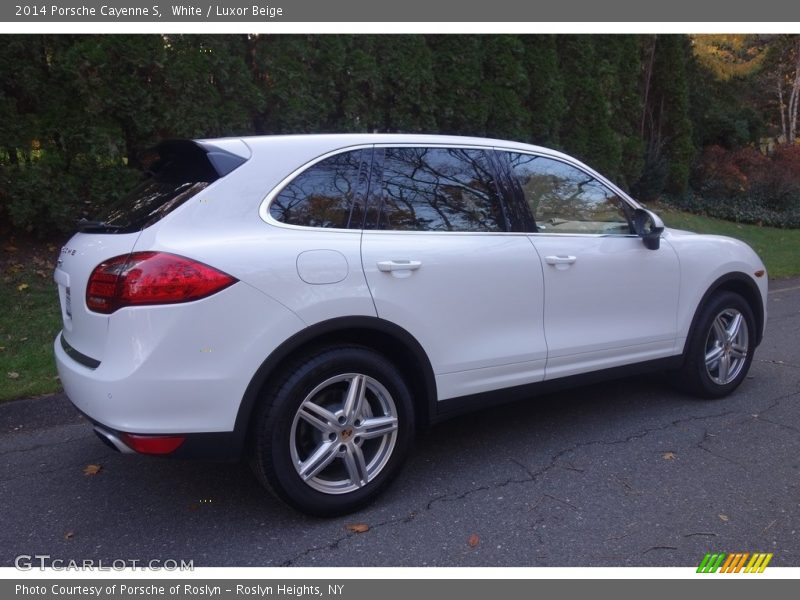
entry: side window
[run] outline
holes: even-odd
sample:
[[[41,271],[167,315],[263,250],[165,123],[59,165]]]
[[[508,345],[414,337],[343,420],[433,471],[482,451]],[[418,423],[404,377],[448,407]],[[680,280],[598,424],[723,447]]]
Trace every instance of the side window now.
[[[310,227],[333,228],[347,228],[351,226],[360,228],[363,215],[363,197],[369,166],[367,162],[371,156],[371,152],[367,150],[357,150],[334,155],[306,169],[281,190],[271,203],[269,209],[272,217],[283,223]]]
[[[583,171],[561,161],[539,156],[517,153],[508,153],[513,183],[526,202],[535,220],[537,231],[541,233],[631,234],[628,205],[604,185]]]
[[[433,231],[494,232],[507,230],[491,167],[483,150],[448,148],[386,148],[384,156],[379,229]]]

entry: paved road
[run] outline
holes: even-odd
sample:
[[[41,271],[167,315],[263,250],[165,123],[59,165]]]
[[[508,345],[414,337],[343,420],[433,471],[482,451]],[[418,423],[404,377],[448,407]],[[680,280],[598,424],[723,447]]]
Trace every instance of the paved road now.
[[[673,393],[658,377],[638,378],[578,389],[467,416],[439,426],[421,436],[409,464],[390,492],[370,508],[346,518],[322,520],[297,515],[264,493],[244,465],[196,463],[123,456],[106,449],[62,396],[0,405],[0,565],[11,565],[16,554],[46,553],[61,559],[194,559],[196,566],[679,566],[696,565],[706,551],[774,551],[773,565],[800,566],[800,279],[775,283],[770,295],[768,332],[745,383],[732,398],[707,403]],[[367,533],[349,533],[346,524],[368,523]],[[102,465],[100,474],[85,477],[82,470],[88,464]]]

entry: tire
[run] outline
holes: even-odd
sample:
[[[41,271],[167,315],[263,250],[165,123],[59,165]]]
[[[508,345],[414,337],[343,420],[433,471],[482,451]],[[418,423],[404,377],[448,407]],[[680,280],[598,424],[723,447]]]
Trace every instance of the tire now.
[[[675,373],[675,383],[679,388],[698,397],[710,399],[722,398],[733,392],[745,378],[749,370],[755,348],[756,330],[755,319],[751,308],[744,298],[733,292],[724,291],[713,294],[702,308],[689,341],[683,367]]]
[[[318,349],[283,369],[262,397],[255,416],[251,448],[251,465],[258,479],[279,498],[294,508],[311,515],[327,517],[349,513],[369,503],[382,493],[398,473],[410,448],[414,426],[413,406],[409,389],[397,368],[382,355],[367,347],[344,345]]]

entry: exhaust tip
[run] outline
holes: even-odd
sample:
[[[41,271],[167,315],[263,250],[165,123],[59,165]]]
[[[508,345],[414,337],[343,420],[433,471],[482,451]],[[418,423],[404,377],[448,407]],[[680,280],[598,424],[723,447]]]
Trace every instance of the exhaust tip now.
[[[124,443],[116,434],[97,425],[94,425],[94,432],[103,443],[118,452],[125,453],[133,453],[133,449]]]

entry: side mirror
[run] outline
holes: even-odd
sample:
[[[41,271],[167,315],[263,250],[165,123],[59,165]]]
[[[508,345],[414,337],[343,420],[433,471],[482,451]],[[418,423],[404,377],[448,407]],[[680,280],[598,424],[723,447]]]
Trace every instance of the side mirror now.
[[[657,250],[660,246],[660,238],[664,228],[664,224],[660,217],[651,211],[643,208],[638,208],[634,211],[633,220],[634,230],[637,235],[642,238],[645,247],[651,250]]]

